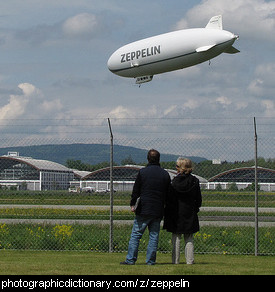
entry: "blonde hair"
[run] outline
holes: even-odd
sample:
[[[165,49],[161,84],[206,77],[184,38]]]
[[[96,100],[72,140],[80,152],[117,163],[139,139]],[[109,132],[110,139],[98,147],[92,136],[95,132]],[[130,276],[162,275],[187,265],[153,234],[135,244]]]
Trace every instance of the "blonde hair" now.
[[[177,166],[180,172],[182,173],[189,174],[191,173],[193,169],[192,166],[192,162],[191,160],[187,158],[179,157],[177,160]]]

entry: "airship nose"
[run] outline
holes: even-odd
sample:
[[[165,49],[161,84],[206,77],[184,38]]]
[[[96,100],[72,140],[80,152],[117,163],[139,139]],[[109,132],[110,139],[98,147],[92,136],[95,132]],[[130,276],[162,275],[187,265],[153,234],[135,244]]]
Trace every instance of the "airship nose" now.
[[[113,54],[109,59],[107,63],[108,68],[111,72],[112,71],[114,70],[116,65],[115,58],[114,59]]]
[[[112,65],[112,61],[111,57],[110,57],[107,63],[108,68],[111,72],[111,68],[114,67]]]

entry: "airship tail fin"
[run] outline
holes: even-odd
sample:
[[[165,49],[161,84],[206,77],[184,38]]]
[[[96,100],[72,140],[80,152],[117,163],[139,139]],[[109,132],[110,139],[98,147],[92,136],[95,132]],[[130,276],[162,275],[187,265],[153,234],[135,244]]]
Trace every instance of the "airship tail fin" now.
[[[222,15],[220,15],[212,17],[208,23],[205,28],[210,29],[218,29],[222,30],[223,28],[222,19]]]
[[[226,53],[231,54],[235,54],[241,52],[239,50],[232,46],[228,48],[223,52]]]

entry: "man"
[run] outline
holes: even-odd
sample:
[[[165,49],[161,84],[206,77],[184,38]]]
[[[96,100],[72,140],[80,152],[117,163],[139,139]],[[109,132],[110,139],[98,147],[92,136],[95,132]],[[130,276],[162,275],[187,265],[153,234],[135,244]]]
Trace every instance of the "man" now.
[[[125,261],[120,263],[126,265],[134,265],[137,260],[138,252],[139,242],[147,226],[149,230],[149,242],[147,248],[146,265],[154,265],[156,261],[156,255],[159,237],[160,223],[164,213],[164,201],[170,185],[171,180],[168,172],[161,168],[159,163],[160,159],[160,153],[154,149],[150,149],[147,156],[148,164],[145,168],[140,169],[134,185],[130,205],[131,211],[136,213],[128,248],[128,253]],[[139,198],[138,206],[134,206]]]

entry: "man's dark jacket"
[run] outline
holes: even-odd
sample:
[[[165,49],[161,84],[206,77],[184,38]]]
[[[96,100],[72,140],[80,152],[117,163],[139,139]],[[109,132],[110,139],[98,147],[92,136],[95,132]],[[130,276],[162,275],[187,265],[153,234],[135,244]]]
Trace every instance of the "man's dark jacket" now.
[[[159,163],[149,163],[146,167],[139,170],[133,189],[131,203],[130,201],[130,206],[134,206],[138,197],[140,197],[140,201],[136,213],[137,215],[146,216],[151,216],[157,218],[162,218],[164,213],[164,204],[169,188],[171,180],[169,175],[167,171],[160,167]]]

